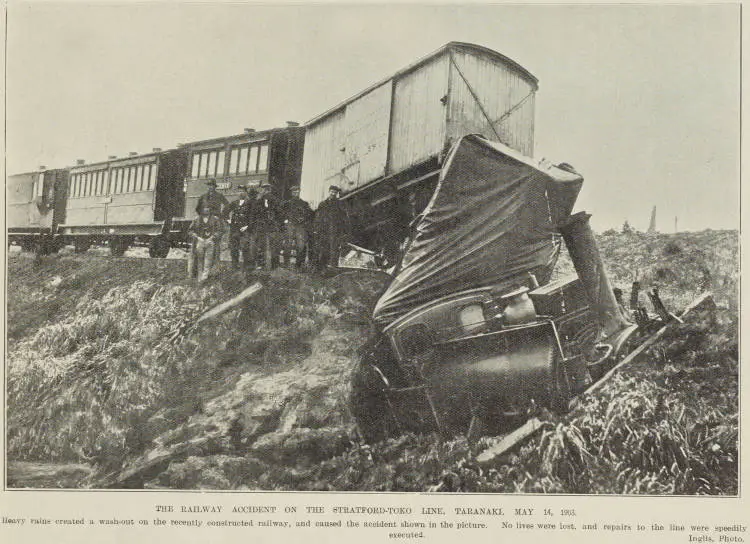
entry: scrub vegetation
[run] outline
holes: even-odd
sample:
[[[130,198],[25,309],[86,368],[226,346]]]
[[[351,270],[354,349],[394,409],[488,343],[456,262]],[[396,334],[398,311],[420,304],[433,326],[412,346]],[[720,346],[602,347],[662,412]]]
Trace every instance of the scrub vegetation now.
[[[736,231],[650,234],[608,231],[597,238],[613,284],[628,293],[632,280],[658,287],[666,305],[675,313],[704,290],[712,291],[717,307],[696,313],[686,323],[673,327],[655,345],[565,416],[540,413],[544,428],[528,442],[488,467],[475,462],[476,454],[498,442],[496,437],[443,439],[434,435],[406,435],[369,446],[361,443],[347,405],[348,383],[357,350],[370,335],[369,312],[386,280],[374,272],[348,272],[328,279],[282,270],[256,277],[265,287],[254,299],[214,320],[195,326],[195,319],[207,309],[236,295],[245,285],[241,277],[226,270],[200,289],[184,280],[184,261],[61,254],[39,258],[15,252],[8,254],[7,442],[10,486],[41,485],[26,473],[45,470],[44,486],[310,490],[349,490],[659,494],[736,494],[738,482],[738,241]],[[558,273],[573,272],[569,260],[563,255]],[[90,467],[74,479],[64,467]],[[66,477],[48,477],[53,462]]]

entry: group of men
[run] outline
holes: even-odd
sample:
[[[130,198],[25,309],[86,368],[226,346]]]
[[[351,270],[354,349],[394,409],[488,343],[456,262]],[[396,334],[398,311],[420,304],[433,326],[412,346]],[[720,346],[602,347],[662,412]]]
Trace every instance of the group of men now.
[[[241,269],[240,254],[246,272],[261,266],[268,271],[279,266],[282,256],[286,267],[292,267],[292,254],[297,269],[302,269],[307,261],[321,271],[330,265],[337,265],[340,248],[349,238],[351,229],[349,217],[345,206],[339,198],[341,191],[336,185],[329,188],[329,197],[319,205],[317,212],[313,212],[308,203],[299,197],[299,187],[291,187],[289,199],[280,200],[272,193],[270,182],[261,182],[257,191],[252,183],[241,187],[243,194],[231,203],[218,191],[214,180],[209,180],[207,193],[201,196],[195,209],[199,214],[188,229],[193,243],[188,258],[188,274],[190,278],[198,277],[201,282],[207,280],[212,268],[219,260],[221,241],[228,227],[229,235],[228,242],[233,268],[237,270]]]

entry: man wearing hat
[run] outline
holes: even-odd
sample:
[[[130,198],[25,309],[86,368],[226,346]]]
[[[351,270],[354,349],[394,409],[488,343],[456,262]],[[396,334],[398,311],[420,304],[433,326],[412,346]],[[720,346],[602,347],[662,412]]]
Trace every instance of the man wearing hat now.
[[[217,191],[217,184],[215,179],[210,179],[206,182],[207,188],[207,192],[200,197],[196,205],[196,213],[200,214],[203,208],[208,207],[210,215],[221,219],[223,216],[223,210],[229,204],[225,196]],[[215,240],[215,262],[219,262],[223,232],[221,232]]]
[[[251,205],[249,228],[250,232],[248,248],[250,266],[256,266],[259,251],[264,251],[264,265],[267,270],[275,268],[278,264],[278,239],[282,224],[282,219],[278,201],[271,191],[271,184],[265,181],[260,184],[260,191]]]
[[[329,188],[329,196],[319,206],[316,212],[313,226],[316,251],[316,265],[319,271],[323,271],[329,266],[337,266],[340,248],[348,239],[351,233],[350,220],[345,205],[339,198],[341,191],[339,187],[332,184]]]
[[[208,206],[211,215],[218,217],[222,217],[222,213],[225,207],[229,204],[226,198],[223,194],[217,192],[217,184],[215,179],[210,179],[206,182],[207,188],[207,192],[202,195],[198,200],[195,210],[199,214],[204,206]]]
[[[291,197],[281,204],[281,209],[286,229],[285,260],[288,267],[291,263],[291,250],[294,249],[295,255],[295,265],[297,269],[301,269],[304,264],[306,257],[310,229],[312,225],[313,213],[308,203],[299,197],[300,189],[297,185],[290,189]]]
[[[215,244],[223,229],[222,221],[218,217],[211,215],[209,206],[205,206],[199,211],[200,215],[192,222],[188,230],[191,240],[191,247],[187,261],[188,279],[198,278],[200,283],[205,282],[209,277],[211,270],[215,263],[214,254]]]
[[[242,192],[239,199],[233,201],[226,206],[224,210],[224,218],[229,224],[229,246],[233,269],[238,270],[240,267],[240,252],[244,253],[244,262],[249,260],[247,244],[243,244],[243,240],[246,242],[249,236],[248,229],[250,221],[249,215],[252,202],[255,198],[257,193],[251,184],[239,186]]]

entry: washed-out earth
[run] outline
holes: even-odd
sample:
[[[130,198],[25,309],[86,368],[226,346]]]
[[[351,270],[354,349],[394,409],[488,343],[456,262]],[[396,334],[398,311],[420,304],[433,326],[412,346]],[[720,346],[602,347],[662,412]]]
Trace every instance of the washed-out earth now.
[[[7,321],[7,428],[8,486],[42,487],[291,490],[337,490],[698,494],[738,494],[738,234],[734,230],[671,234],[645,234],[628,229],[600,234],[597,240],[613,284],[627,291],[635,278],[646,288],[657,286],[668,309],[677,313],[703,292],[711,291],[716,307],[694,313],[685,323],[673,326],[656,344],[564,416],[542,412],[543,429],[524,444],[487,464],[477,462],[477,455],[496,444],[500,437],[468,438],[409,434],[367,446],[360,438],[349,405],[349,388],[358,350],[374,332],[368,316],[388,278],[377,271],[347,271],[329,278],[282,269],[248,278],[263,284],[260,293],[215,319],[195,323],[205,311],[239,294],[249,281],[224,262],[204,287],[187,281],[181,253],[174,250],[167,260],[143,258],[143,250],[131,250],[122,258],[111,258],[102,250],[39,257],[13,250],[8,254]],[[562,256],[556,274],[573,273],[570,260]]]

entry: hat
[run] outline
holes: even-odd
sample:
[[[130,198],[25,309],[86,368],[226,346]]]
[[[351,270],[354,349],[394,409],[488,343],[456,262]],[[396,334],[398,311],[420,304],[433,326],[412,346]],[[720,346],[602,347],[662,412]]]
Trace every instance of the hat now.
[[[264,181],[260,183],[259,187],[262,188],[267,187],[271,187],[271,185],[268,181]]]
[[[209,179],[206,183],[207,186],[212,186],[216,187],[217,185],[217,183],[215,179]]]
[[[329,187],[329,191],[331,191],[332,190],[338,192],[336,193],[340,193],[343,191],[338,186],[332,185]]]

